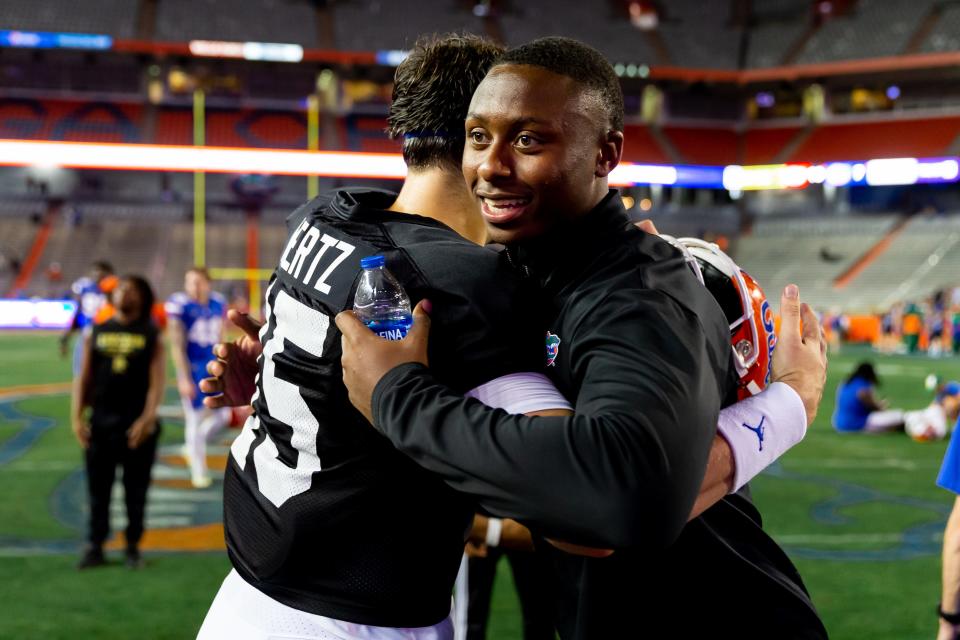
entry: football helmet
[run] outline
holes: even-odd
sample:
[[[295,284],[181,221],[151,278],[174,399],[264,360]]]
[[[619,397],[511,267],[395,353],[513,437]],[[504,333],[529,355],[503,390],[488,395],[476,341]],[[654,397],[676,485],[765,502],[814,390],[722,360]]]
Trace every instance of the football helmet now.
[[[694,238],[675,238],[668,236],[661,236],[680,250],[698,278],[716,299],[724,313],[730,328],[730,336],[736,370],[739,376],[738,399],[744,399],[760,392],[771,382],[773,353],[777,340],[772,309],[760,285],[715,244]]]

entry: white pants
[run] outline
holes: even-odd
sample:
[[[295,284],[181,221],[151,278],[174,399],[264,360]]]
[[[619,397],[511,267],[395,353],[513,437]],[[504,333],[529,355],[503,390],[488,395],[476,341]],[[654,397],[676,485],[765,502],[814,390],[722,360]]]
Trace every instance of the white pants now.
[[[873,411],[868,416],[864,430],[868,432],[881,432],[893,430],[900,428],[904,422],[904,412],[901,410],[885,410],[883,411]]]
[[[235,570],[231,570],[224,581],[209,610],[196,640],[453,640],[453,624],[449,617],[434,626],[408,629],[369,626],[341,621],[304,612],[277,602],[245,581]]]
[[[934,403],[920,411],[909,411],[904,414],[905,432],[912,438],[919,441],[940,440],[947,436],[949,429],[946,413],[941,405]]]
[[[189,399],[182,399],[185,424],[185,444],[190,466],[191,475],[194,479],[206,476],[208,472],[206,458],[207,443],[229,425],[232,411],[228,408],[212,409],[205,407],[194,408]]]

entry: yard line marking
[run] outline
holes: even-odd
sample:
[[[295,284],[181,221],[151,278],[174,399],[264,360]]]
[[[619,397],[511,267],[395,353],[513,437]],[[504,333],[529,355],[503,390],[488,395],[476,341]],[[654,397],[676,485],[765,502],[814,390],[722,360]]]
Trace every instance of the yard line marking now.
[[[22,385],[0,388],[0,399],[8,400],[17,399],[39,395],[52,395],[70,392],[72,387],[72,382],[61,382],[59,383],[51,383]]]
[[[10,471],[17,472],[38,472],[61,471],[67,471],[72,470],[82,465],[82,461],[79,460],[75,462],[57,461],[21,461],[12,463],[0,468],[0,472],[6,472]]]
[[[826,458],[814,460],[790,460],[787,466],[791,469],[801,469],[805,470],[814,469],[861,469],[865,470],[874,469],[897,469],[907,471],[914,471],[918,469],[937,469],[941,465],[937,462],[919,463],[915,461],[896,458],[862,459],[841,458]]]
[[[834,534],[816,534],[818,533],[771,535],[778,542],[785,545],[825,544],[843,544],[858,543],[873,544],[896,543],[901,542],[908,538],[913,541],[922,540],[927,540],[935,542],[942,542],[944,536],[942,532],[919,536],[914,535],[906,536],[902,533],[856,533]]]

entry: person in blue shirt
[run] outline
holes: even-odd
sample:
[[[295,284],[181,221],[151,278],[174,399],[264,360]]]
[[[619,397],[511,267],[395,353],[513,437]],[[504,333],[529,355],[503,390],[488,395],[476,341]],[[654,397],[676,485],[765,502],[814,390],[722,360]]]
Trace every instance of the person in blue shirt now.
[[[69,351],[69,343],[74,332],[83,332],[93,324],[93,320],[100,309],[107,301],[110,290],[115,283],[116,279],[113,275],[114,271],[110,263],[103,261],[96,261],[91,264],[88,274],[74,281],[71,286],[71,294],[78,306],[70,324],[60,338],[59,343],[61,355],[65,357]],[[75,344],[73,356],[73,376],[79,375],[83,345],[83,340],[78,340]]]
[[[832,420],[833,426],[840,432],[881,432],[902,429],[904,424],[904,411],[896,409],[887,409],[887,403],[877,395],[876,390],[879,380],[872,364],[867,361],[859,364],[846,380],[838,387],[836,405]]]
[[[953,640],[960,637],[960,438],[953,437],[947,449],[937,480],[937,485],[957,495],[945,529],[942,556],[942,591],[940,603],[938,607],[939,623],[938,640]]]
[[[225,297],[212,291],[209,275],[204,268],[194,267],[185,272],[184,291],[173,294],[166,302],[165,310],[168,317],[171,351],[177,374],[177,385],[185,415],[185,456],[189,462],[192,485],[197,488],[207,488],[212,482],[207,468],[206,443],[229,424],[230,409],[210,409],[203,406],[203,394],[199,389],[199,381],[207,376],[206,363],[213,358],[213,346],[222,340],[224,321],[227,306]]]

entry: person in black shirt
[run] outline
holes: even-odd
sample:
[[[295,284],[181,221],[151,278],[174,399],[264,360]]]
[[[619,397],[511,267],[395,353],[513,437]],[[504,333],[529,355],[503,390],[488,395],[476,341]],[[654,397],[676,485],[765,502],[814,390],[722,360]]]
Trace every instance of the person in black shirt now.
[[[299,637],[450,639],[450,595],[476,505],[395,450],[385,438],[361,426],[365,419],[349,404],[340,369],[340,335],[331,319],[352,304],[362,257],[380,254],[412,299],[430,298],[440,304],[431,352],[437,374],[460,393],[495,393],[506,387],[527,389],[525,403],[512,406],[522,412],[570,408],[539,368],[541,325],[533,297],[499,253],[481,247],[486,232],[458,168],[464,139],[460,128],[468,99],[500,49],[475,37],[451,37],[418,46],[397,70],[390,124],[393,136],[401,137],[409,174],[399,194],[372,189],[344,189],[319,197],[297,209],[288,219],[288,239],[266,293],[267,320],[259,335],[263,347],[251,416],[233,444],[224,480],[224,524],[232,570],[222,585],[199,632],[199,638],[268,638],[293,628]]]
[[[150,314],[155,299],[150,285],[140,276],[126,276],[119,281],[112,293],[112,307],[101,311],[99,321],[84,337],[80,376],[75,377],[72,400],[72,429],[84,449],[90,506],[89,541],[78,567],[82,569],[105,564],[103,545],[110,533],[109,506],[117,465],[123,466],[123,481],[128,523],[125,533],[127,566],[138,569],[142,564],[138,545],[143,534],[146,496],[155,457],[159,428],[156,412],[163,392],[165,359],[163,346]]]
[[[551,297],[548,338],[554,338],[546,371],[576,407],[575,417],[529,418],[490,409],[439,384],[423,365],[426,318],[421,312],[407,340],[388,344],[369,335],[349,313],[336,318],[344,334],[343,368],[352,401],[395,446],[457,489],[475,496],[490,514],[517,518],[539,536],[561,536],[575,543],[616,548],[608,558],[585,558],[550,550],[559,594],[558,628],[563,638],[708,637],[721,632],[749,638],[821,638],[827,635],[795,567],[761,527],[761,519],[745,491],[724,498],[687,523],[704,472],[720,408],[731,401],[736,382],[727,326],[715,301],[691,276],[679,255],[664,242],[630,226],[617,193],[608,189],[606,178],[621,158],[623,101],[615,74],[599,53],[574,40],[547,37],[507,53],[484,79],[473,98],[467,119],[463,169],[468,183],[479,202],[492,240],[506,244],[513,264]],[[780,347],[803,364],[796,370],[778,370],[778,379],[794,383],[812,421],[822,393],[823,376],[801,377],[800,368],[825,368],[822,335],[809,307],[800,308],[794,288],[783,306],[787,339]],[[757,410],[742,426],[755,428],[768,414]]]
[[[439,375],[455,389],[486,397],[513,396],[504,406],[517,413],[568,405],[542,375],[526,376],[526,368],[540,368],[543,334],[539,296],[525,289],[499,254],[470,244],[485,240],[483,224],[458,168],[464,138],[449,134],[460,127],[470,95],[493,59],[475,39],[448,38],[418,49],[398,69],[390,121],[393,133],[404,138],[404,155],[411,170],[399,196],[372,190],[342,190],[302,206],[289,220],[290,238],[267,294],[270,318],[264,328],[241,318],[247,332],[260,332],[263,352],[258,383],[254,389],[236,378],[253,378],[248,360],[262,351],[247,338],[232,350],[215,350],[229,362],[209,364],[212,373],[225,378],[201,383],[202,391],[225,394],[205,401],[211,407],[247,402],[253,392],[256,412],[234,445],[225,480],[225,520],[228,548],[234,569],[220,588],[199,637],[267,637],[283,624],[320,637],[326,632],[345,637],[393,637],[397,626],[418,626],[411,637],[446,637],[449,596],[473,502],[450,492],[437,478],[423,472],[378,436],[357,430],[363,419],[349,407],[340,379],[338,334],[329,323],[329,317],[349,304],[359,259],[372,251],[385,252],[389,266],[414,300],[428,296],[439,305],[430,356]],[[721,468],[715,474],[718,485],[728,481]]]

